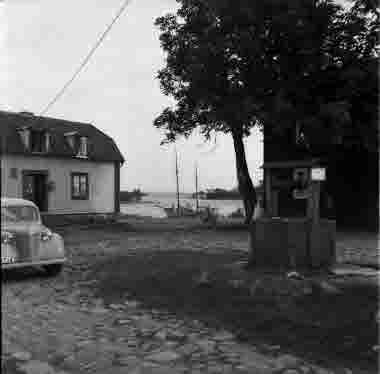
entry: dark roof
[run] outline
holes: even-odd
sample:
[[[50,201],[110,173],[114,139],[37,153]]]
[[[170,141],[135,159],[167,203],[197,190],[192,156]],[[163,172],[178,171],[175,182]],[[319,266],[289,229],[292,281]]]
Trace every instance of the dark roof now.
[[[80,136],[84,136],[88,138],[88,156],[86,159],[92,161],[111,161],[124,162],[124,158],[112,138],[103,133],[91,124],[87,123],[74,122],[55,118],[35,116],[26,112],[19,113],[4,111],[0,111],[0,134],[3,140],[0,143],[1,152],[7,154],[19,154],[32,156],[34,154],[25,149],[20,136],[17,130],[23,127],[28,127],[33,130],[47,130],[51,138],[51,150],[43,155],[44,157],[75,158],[76,156],[74,151],[68,144],[64,134],[72,132],[77,132]]]

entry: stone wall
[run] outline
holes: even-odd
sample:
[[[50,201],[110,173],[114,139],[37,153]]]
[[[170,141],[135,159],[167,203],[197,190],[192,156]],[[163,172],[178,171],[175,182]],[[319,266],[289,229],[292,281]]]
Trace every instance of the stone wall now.
[[[297,219],[282,219],[262,218],[257,220],[252,224],[250,229],[251,243],[251,263],[258,266],[282,268],[301,268],[312,267],[316,268],[327,267],[335,262],[335,221],[329,220],[321,220],[319,224],[312,224],[310,220],[301,218]]]

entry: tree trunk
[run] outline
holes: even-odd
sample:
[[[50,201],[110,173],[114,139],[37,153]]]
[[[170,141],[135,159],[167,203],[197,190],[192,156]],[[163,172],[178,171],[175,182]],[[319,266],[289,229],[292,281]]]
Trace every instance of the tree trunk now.
[[[235,129],[232,133],[234,144],[236,163],[236,167],[238,183],[239,191],[242,197],[245,211],[245,223],[250,223],[252,219],[257,200],[255,188],[254,188],[248,169],[245,152],[242,133],[236,130]]]

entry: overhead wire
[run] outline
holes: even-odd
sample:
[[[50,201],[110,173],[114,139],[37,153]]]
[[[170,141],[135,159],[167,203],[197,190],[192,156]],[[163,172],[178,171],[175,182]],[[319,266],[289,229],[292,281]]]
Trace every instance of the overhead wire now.
[[[71,77],[62,87],[52,99],[48,103],[40,113],[40,116],[44,115],[63,95],[67,89],[74,81],[79,75],[88,63],[96,51],[102,43],[108,34],[124,12],[131,2],[133,0],[125,0],[120,7],[116,14],[103,32],[85,57],[80,64]]]

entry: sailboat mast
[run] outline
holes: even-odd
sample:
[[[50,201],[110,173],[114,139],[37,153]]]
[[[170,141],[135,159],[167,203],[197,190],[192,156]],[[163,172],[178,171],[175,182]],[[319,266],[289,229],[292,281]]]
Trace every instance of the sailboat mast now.
[[[198,171],[197,162],[195,165],[195,189],[196,205],[196,210],[198,213],[199,209],[199,204],[198,187]]]
[[[6,137],[6,132],[0,136],[1,140],[0,160],[0,172],[2,175],[2,169],[3,171],[6,167],[5,162],[5,157]],[[3,179],[1,177],[0,184],[0,196],[6,196],[6,193],[7,185],[5,182],[4,185],[5,191],[2,190],[2,181]]]
[[[178,163],[178,157],[177,150],[175,150],[175,154],[176,172],[176,184],[177,202],[177,215],[181,214],[180,213],[180,208],[179,191],[179,180]]]

